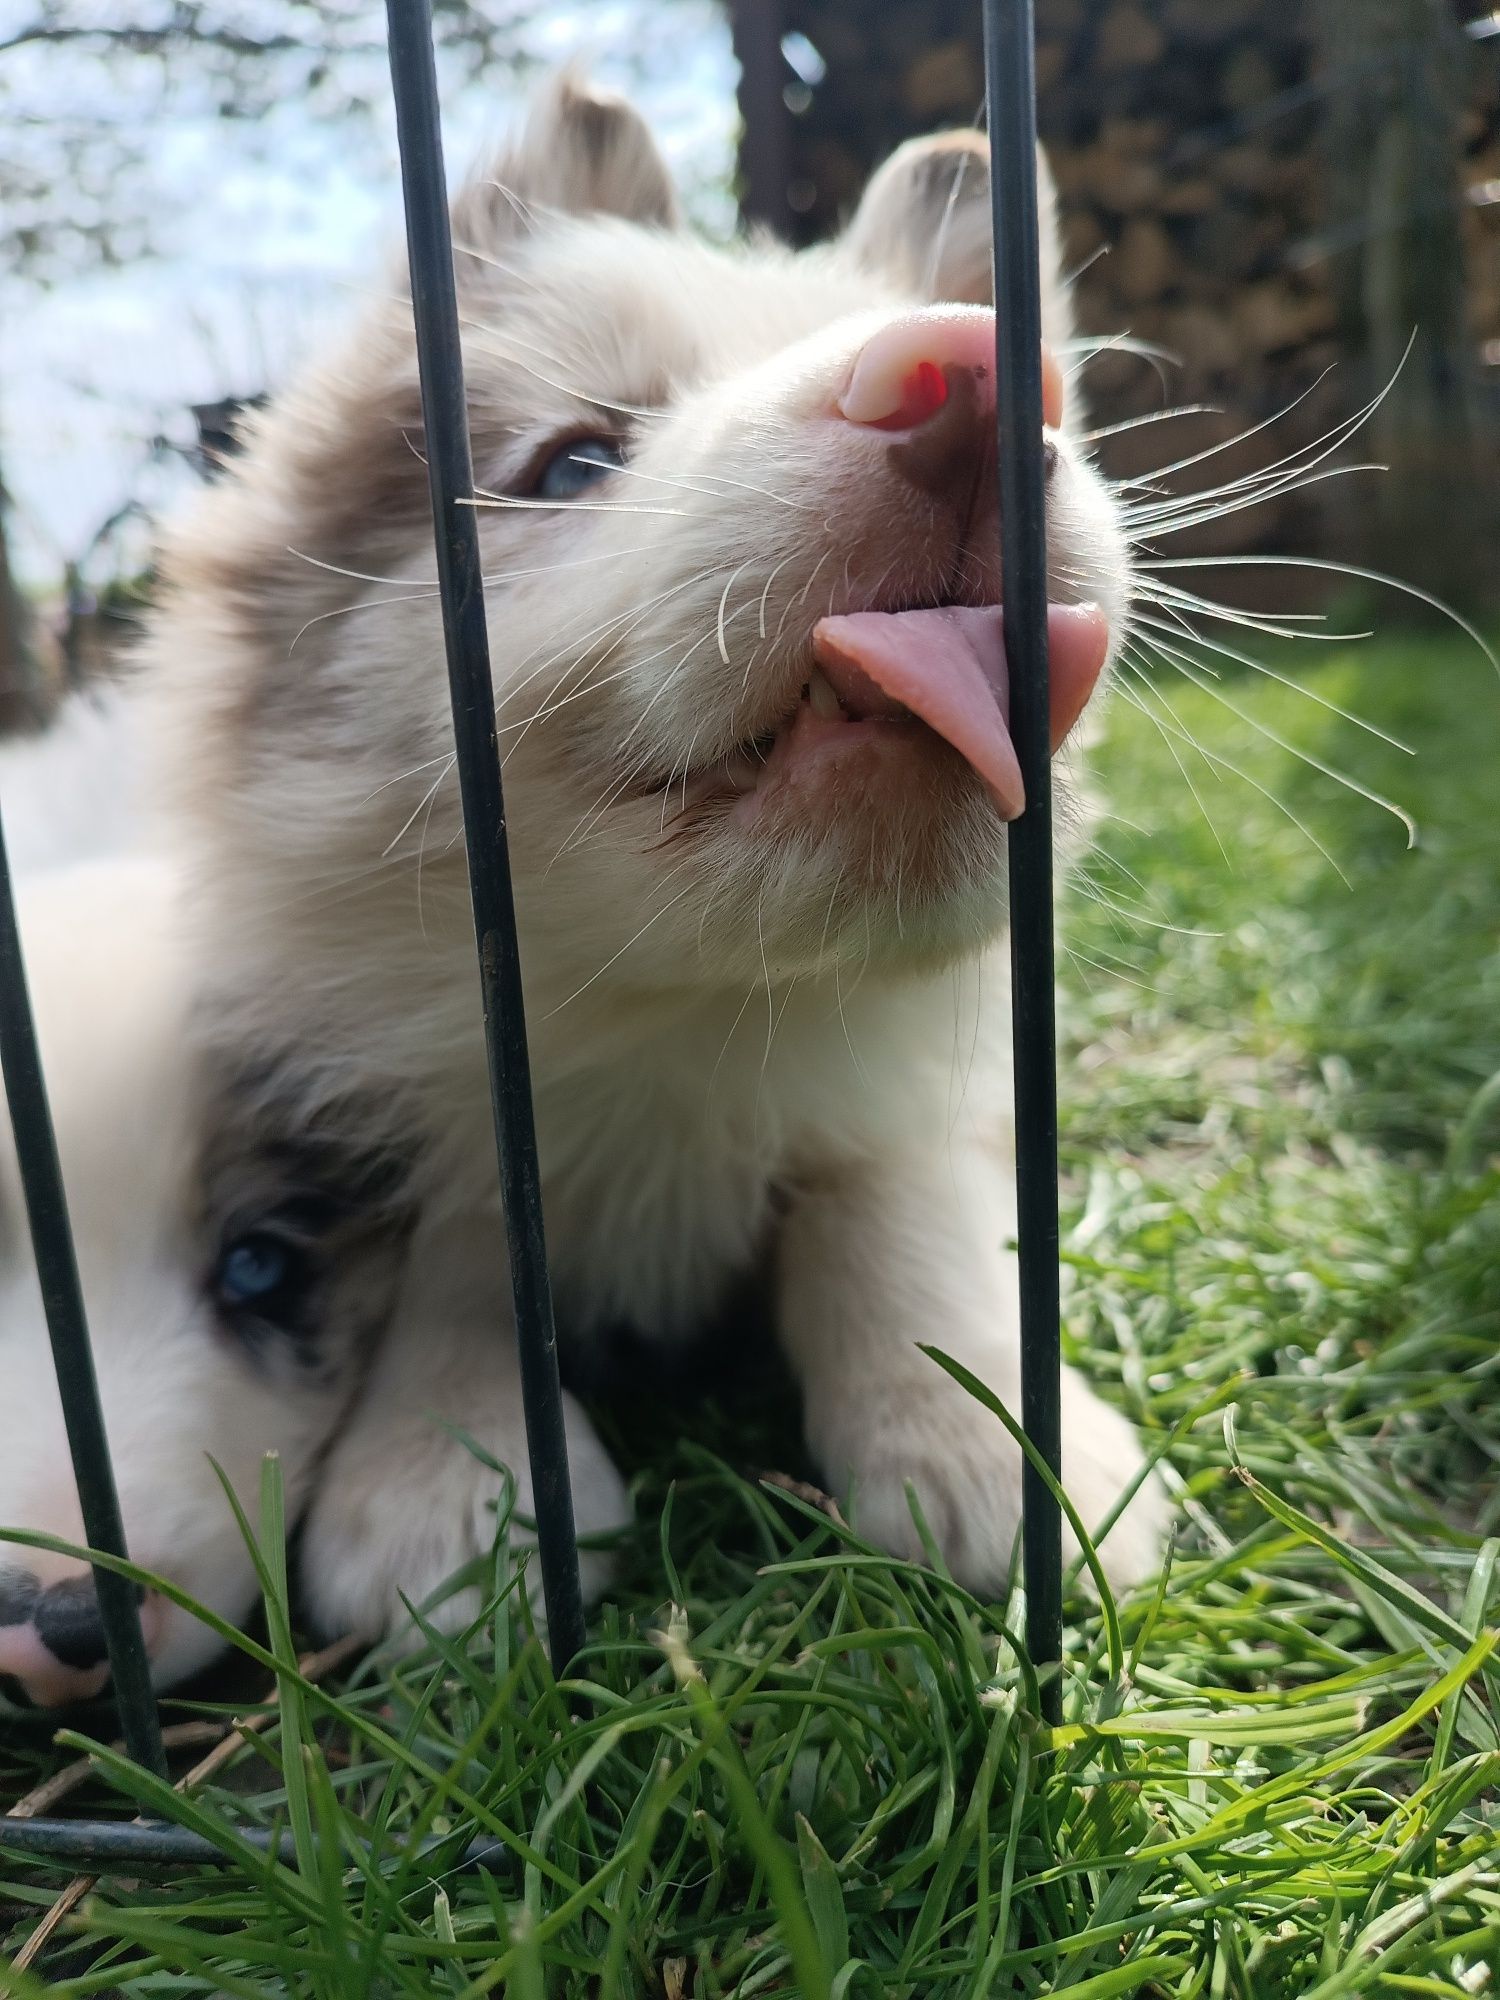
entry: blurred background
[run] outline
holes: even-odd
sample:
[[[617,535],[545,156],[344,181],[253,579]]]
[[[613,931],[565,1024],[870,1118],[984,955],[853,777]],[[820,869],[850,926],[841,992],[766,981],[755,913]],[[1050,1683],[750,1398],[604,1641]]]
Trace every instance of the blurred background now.
[[[1108,469],[1125,478],[1219,447],[1203,483],[1224,484],[1316,446],[1389,391],[1331,463],[1380,462],[1387,475],[1300,483],[1192,528],[1173,554],[1281,553],[1384,570],[1483,616],[1500,592],[1500,11],[1462,0],[1038,0],[1040,119],[1058,181],[1082,329],[1102,342],[1080,373]],[[5,0],[0,27],[0,721],[23,720],[116,649],[144,588],[152,517],[211,469],[238,400],[271,388],[323,322],[370,280],[400,214],[380,7],[369,0]],[[727,237],[746,219],[802,243],[835,229],[874,163],[907,135],[982,117],[978,7],[969,0],[592,0],[586,5],[436,0],[452,169],[512,123],[537,71],[573,55],[637,97],[655,121],[701,227]],[[1328,573],[1239,567],[1214,578],[1219,594],[1260,609],[1303,610],[1329,596]],[[1206,406],[1171,423],[1131,424],[1172,406]]]

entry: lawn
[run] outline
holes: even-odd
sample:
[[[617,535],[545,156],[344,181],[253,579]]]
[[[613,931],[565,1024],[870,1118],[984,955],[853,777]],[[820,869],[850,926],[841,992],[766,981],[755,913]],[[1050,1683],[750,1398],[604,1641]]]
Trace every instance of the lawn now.
[[[947,1580],[869,1553],[807,1496],[758,1482],[754,1467],[795,1462],[778,1405],[653,1445],[627,1430],[642,1523],[577,1674],[560,1687],[505,1615],[423,1663],[368,1663],[323,1687],[298,1678],[274,1562],[267,1646],[284,1664],[262,1727],[187,1800],[169,1800],[105,1753],[121,1793],[207,1833],[229,1864],[156,1882],[105,1881],[56,1932],[16,1994],[594,1996],[791,1994],[853,2000],[1053,1994],[1259,2000],[1492,1993],[1500,1960],[1500,1480],[1500,678],[1464,641],[1407,639],[1274,655],[1299,688],[1235,672],[1115,702],[1094,766],[1109,813],[1066,913],[1064,1102],[1066,1306],[1069,1346],[1161,1448],[1182,1492],[1182,1527],[1168,1579],[1108,1609],[1070,1594],[1065,1727],[1051,1736],[1029,1714],[1019,1603],[980,1606]],[[68,1879],[0,1856],[12,1951]],[[16,1738],[0,1754],[6,1801],[79,1754]],[[1305,764],[1297,751],[1400,803],[1418,833]],[[250,1661],[234,1706],[190,1712],[251,1715],[273,1677]],[[290,1830],[285,1859],[263,1860],[239,1838],[246,1825]],[[96,1777],[62,1810],[123,1806]],[[1415,756],[1335,712],[1354,711]],[[477,1839],[488,1865],[458,1865]]]

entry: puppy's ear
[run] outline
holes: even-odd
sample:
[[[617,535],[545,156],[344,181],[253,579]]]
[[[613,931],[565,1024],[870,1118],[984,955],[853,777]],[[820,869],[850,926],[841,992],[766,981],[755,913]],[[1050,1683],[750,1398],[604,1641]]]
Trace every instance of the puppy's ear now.
[[[843,244],[867,268],[892,278],[900,288],[928,302],[990,304],[993,294],[989,145],[983,134],[959,130],[907,141],[874,175],[846,232]],[[1039,151],[1038,168],[1044,335],[1055,344],[1069,337],[1071,329],[1063,286],[1054,183],[1045,158]]]
[[[471,181],[460,194],[454,209],[454,238],[472,245],[526,231],[545,222],[548,214],[616,216],[647,226],[674,228],[679,222],[679,206],[670,173],[643,118],[624,98],[593,85],[571,70],[555,78],[535,100],[522,140]]]

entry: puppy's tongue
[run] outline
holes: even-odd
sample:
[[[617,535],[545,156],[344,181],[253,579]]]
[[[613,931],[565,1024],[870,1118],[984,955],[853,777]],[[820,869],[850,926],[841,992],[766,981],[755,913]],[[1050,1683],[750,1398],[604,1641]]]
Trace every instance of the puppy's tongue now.
[[[891,702],[906,708],[951,744],[989,785],[1004,818],[1013,819],[1025,808],[1024,785],[1009,728],[1009,681],[1000,605],[975,607],[946,607],[890,613],[864,612],[825,617],[813,627],[813,656],[847,707],[856,715],[888,711]],[[1108,652],[1108,624],[1098,606],[1049,606],[1048,619],[1051,745],[1056,750],[1076,723],[1097,683]]]

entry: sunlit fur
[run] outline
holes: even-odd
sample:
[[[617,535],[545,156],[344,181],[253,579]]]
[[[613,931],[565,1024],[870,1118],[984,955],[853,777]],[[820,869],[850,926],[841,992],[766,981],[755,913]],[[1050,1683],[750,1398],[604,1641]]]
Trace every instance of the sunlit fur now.
[[[1004,830],[977,779],[934,737],[809,796],[772,784],[733,802],[703,794],[703,773],[780,722],[807,681],[811,626],[827,611],[997,597],[993,494],[962,532],[952,504],[895,478],[884,436],[835,420],[830,405],[871,333],[932,301],[988,302],[986,159],[972,136],[917,143],[887,165],[841,243],[797,257],[768,245],[713,249],[679,230],[667,175],[635,114],[565,79],[541,101],[523,145],[459,197],[456,230],[479,510],[555,1290],[568,1339],[600,1338],[620,1319],[667,1340],[709,1322],[732,1282],[753,1266],[774,1266],[780,1337],[805,1387],[809,1440],[872,1534],[915,1550],[904,1482],[912,1477],[954,1570],[988,1588],[1005,1578],[1017,1524],[1018,1460],[996,1424],[916,1350],[936,1339],[1016,1400],[1004,927]],[[198,954],[216,1034],[263,1059],[266,1095],[292,1118],[356,1089],[427,1143],[427,1194],[448,1248],[393,1331],[394,1355],[505,1314],[495,1175],[410,323],[395,272],[345,342],[253,422],[245,456],[170,541],[148,657],[170,739],[166,791],[200,861]],[[1048,507],[1053,595],[1100,602],[1120,632],[1127,584],[1122,525],[1081,449],[1063,434]],[[399,1516],[357,1532],[383,1456],[371,1451],[342,1493],[342,1572],[386,1605],[433,1526],[417,1479]],[[1140,1469],[1129,1427],[1069,1379],[1064,1470],[1088,1519],[1098,1521]],[[627,468],[566,506],[514,503],[529,467],[572,435],[619,432],[630,439]],[[1151,1567],[1161,1500],[1149,1481],[1107,1543],[1119,1576]],[[367,1421],[417,1435],[427,1413],[375,1397]],[[1047,284],[1047,335],[1066,338],[1066,300],[1054,275]]]

